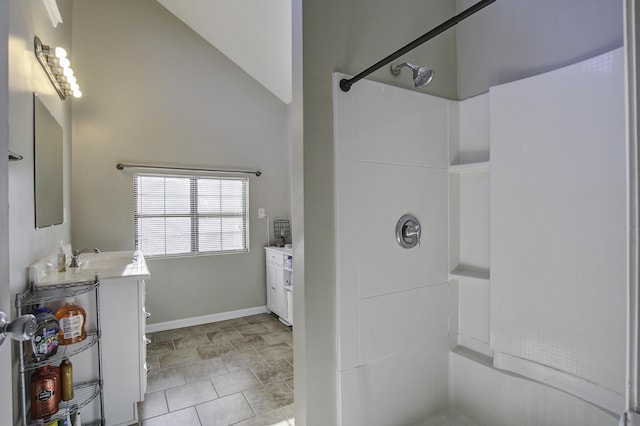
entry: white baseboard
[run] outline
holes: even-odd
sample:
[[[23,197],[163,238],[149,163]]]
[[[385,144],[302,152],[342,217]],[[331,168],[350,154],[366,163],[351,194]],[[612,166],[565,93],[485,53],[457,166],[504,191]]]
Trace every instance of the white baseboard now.
[[[254,315],[260,314],[268,312],[266,306],[261,306],[257,307],[226,312],[194,317],[177,320],[155,323],[146,325],[146,333],[151,333],[204,324]]]

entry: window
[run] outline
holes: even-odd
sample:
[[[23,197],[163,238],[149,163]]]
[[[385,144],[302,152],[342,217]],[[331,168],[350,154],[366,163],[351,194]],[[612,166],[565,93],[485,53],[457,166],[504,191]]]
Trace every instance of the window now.
[[[136,248],[142,251],[145,256],[154,257],[248,252],[248,178],[172,176],[152,175],[134,175],[135,237]]]

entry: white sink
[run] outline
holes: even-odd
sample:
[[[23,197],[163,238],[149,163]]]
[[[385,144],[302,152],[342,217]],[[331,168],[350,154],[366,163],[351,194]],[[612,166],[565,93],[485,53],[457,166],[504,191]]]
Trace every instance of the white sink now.
[[[118,252],[87,253],[79,256],[80,266],[77,268],[67,268],[67,272],[58,272],[50,266],[55,262],[49,257],[37,262],[30,267],[30,277],[36,286],[43,286],[73,282],[93,280],[97,274],[101,280],[113,278],[130,277],[148,277],[149,273],[144,256],[138,251],[122,251]]]
[[[94,254],[92,253],[80,255],[79,261],[80,263],[79,270],[95,270],[97,271],[106,269],[126,267],[136,262],[137,256],[132,255],[134,252],[108,252],[106,253],[102,253]]]

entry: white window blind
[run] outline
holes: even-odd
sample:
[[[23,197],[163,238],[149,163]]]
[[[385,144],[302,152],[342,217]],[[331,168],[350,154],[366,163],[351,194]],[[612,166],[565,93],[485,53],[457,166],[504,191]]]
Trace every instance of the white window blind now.
[[[145,256],[182,256],[206,254],[248,252],[248,178],[147,175],[134,175],[135,233],[136,248],[142,251]]]

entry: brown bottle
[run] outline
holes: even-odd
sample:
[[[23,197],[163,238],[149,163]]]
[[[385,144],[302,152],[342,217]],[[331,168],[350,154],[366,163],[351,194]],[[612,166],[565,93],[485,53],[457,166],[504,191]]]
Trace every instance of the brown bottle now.
[[[64,358],[60,366],[60,370],[61,392],[60,397],[61,401],[68,401],[73,399],[74,397],[73,376],[72,365],[68,358]]]
[[[34,373],[31,378],[31,417],[34,419],[44,419],[52,416],[58,411],[59,405],[59,398],[57,393],[59,380],[59,376],[47,366],[43,366]]]

